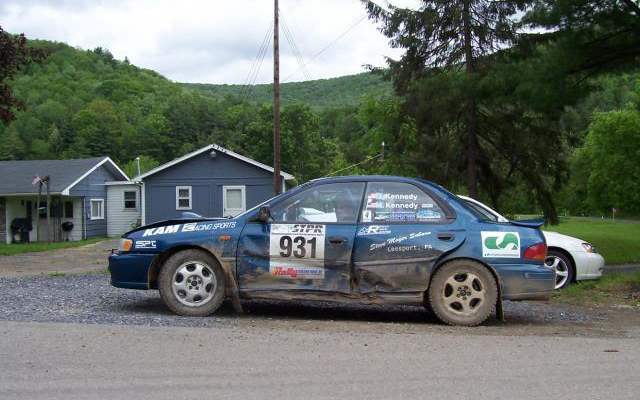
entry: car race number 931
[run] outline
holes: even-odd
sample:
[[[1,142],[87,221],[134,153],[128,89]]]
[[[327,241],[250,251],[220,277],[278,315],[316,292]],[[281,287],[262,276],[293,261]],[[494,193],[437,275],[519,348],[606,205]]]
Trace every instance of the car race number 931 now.
[[[324,279],[325,225],[313,224],[272,224],[270,236],[270,255],[269,274],[288,279]]]

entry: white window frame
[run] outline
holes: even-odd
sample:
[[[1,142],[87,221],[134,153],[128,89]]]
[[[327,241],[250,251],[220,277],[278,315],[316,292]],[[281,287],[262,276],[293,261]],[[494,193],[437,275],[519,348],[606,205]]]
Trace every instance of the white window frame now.
[[[138,210],[138,191],[136,190],[124,190],[123,193],[123,210],[127,211],[130,210]],[[133,201],[131,200],[127,200],[126,197],[126,193],[130,193],[128,192],[134,193],[135,197],[135,207],[131,208],[127,208],[126,206],[126,202],[129,201]]]
[[[223,214],[227,208],[227,195],[226,197],[227,190],[235,190],[240,189],[241,191],[242,206],[242,210],[238,212],[239,213],[235,215],[237,215],[245,211],[246,211],[246,186],[244,185],[233,185],[229,186],[223,186],[222,190],[223,198]],[[224,216],[222,217],[226,217],[226,215],[222,215]]]
[[[176,200],[175,205],[176,203],[176,210],[192,210],[192,186],[176,186],[175,198]],[[187,199],[184,197],[180,198],[179,195],[180,190],[184,190],[185,189],[189,191],[189,196],[188,198],[189,202],[189,206],[187,207],[180,207],[179,202],[180,199]]]
[[[105,219],[104,212],[104,199],[102,198],[91,198],[90,201],[90,219],[93,220],[103,220]],[[96,217],[94,217],[94,202],[98,202],[100,204],[99,208],[100,212],[100,216]]]

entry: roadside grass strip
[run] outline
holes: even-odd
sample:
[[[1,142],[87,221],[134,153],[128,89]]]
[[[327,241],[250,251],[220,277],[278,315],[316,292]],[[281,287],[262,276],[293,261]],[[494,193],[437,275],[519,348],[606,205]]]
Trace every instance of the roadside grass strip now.
[[[605,259],[606,264],[610,265],[640,262],[640,223],[636,222],[601,220],[589,220],[563,219],[559,225],[555,226],[547,226],[542,230],[555,232],[579,238],[588,242],[595,246],[597,250]]]
[[[81,241],[74,241],[50,243],[31,243],[9,244],[0,244],[0,256],[6,256],[24,253],[49,251],[83,246],[100,242],[109,238],[104,237],[94,238]]]
[[[640,271],[632,273],[615,273],[607,274],[597,280],[591,280],[579,282],[568,287],[560,291],[555,291],[552,298],[553,302],[558,302],[584,306],[611,306],[625,308],[640,308]]]

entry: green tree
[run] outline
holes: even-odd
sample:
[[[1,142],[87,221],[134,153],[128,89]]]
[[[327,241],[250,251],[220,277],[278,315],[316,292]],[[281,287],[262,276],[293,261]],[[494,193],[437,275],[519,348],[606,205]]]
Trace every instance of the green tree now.
[[[596,210],[604,212],[614,207],[627,214],[640,215],[640,145],[640,112],[636,107],[630,106],[624,109],[602,113],[596,113],[590,126],[582,156],[588,160],[590,167],[590,172],[588,178],[588,194],[589,200]]]
[[[12,89],[9,85],[9,81],[21,70],[28,66],[35,61],[41,61],[46,56],[45,51],[27,46],[27,40],[23,34],[17,35],[12,35],[4,31],[0,25],[0,121],[8,122],[15,118],[14,114],[15,110],[23,108],[23,103],[15,97]]]
[[[421,0],[419,9],[415,10],[387,5],[388,10],[369,0],[363,0],[371,18],[382,23],[382,32],[391,39],[391,46],[406,50],[399,61],[389,60],[390,74],[399,93],[404,95],[415,87],[415,83],[426,77],[444,74],[464,74],[466,90],[457,109],[464,115],[464,123],[456,126],[465,138],[467,185],[469,193],[472,197],[477,197],[478,176],[478,154],[479,150],[478,137],[480,107],[477,100],[474,88],[474,76],[482,67],[483,58],[513,41],[516,33],[516,25],[513,18],[516,13],[523,10],[525,1],[504,1],[500,2],[467,0],[459,1],[435,0]]]
[[[640,52],[640,4],[633,0],[603,0],[599,1],[577,0],[540,0],[535,2],[534,7],[523,17],[522,24],[534,31],[530,34],[521,36],[520,47],[529,48],[545,44],[551,53],[556,64],[566,75],[572,75],[579,83],[596,74],[609,73],[617,68],[635,66]]]
[[[140,173],[143,174],[160,165],[158,161],[153,158],[148,156],[143,155],[139,157],[140,169]],[[138,176],[138,162],[135,158],[123,164],[123,170],[127,175],[128,177],[132,179]]]

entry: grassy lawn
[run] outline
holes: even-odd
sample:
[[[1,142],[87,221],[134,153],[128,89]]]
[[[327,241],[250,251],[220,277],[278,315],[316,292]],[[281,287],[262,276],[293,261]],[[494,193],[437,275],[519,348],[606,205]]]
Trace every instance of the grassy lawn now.
[[[570,219],[563,219],[559,225],[546,227],[542,230],[557,232],[582,239],[594,245],[598,251],[605,259],[607,264],[640,263],[640,223],[636,222],[629,222],[605,220],[590,220]]]
[[[52,243],[35,243],[13,244],[0,244],[0,256],[12,255],[17,254],[31,252],[38,252],[55,250],[82,246],[99,242],[108,239],[104,237],[96,238],[80,241],[75,241]]]
[[[640,271],[633,273],[621,273],[604,275],[601,279],[585,281],[574,284],[563,290],[554,292],[552,301],[584,306],[606,306],[625,305],[640,308]]]

